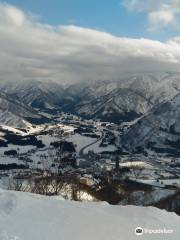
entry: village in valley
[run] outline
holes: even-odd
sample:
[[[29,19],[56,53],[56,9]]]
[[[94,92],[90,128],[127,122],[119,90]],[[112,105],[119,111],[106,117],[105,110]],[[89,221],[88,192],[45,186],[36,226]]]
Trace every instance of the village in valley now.
[[[144,204],[151,205],[155,195],[157,200],[152,204],[160,203],[162,197],[175,197],[179,191],[180,185],[180,167],[178,159],[166,157],[155,153],[135,153],[127,152],[119,146],[121,135],[127,129],[127,125],[120,126],[113,123],[104,122],[89,120],[83,120],[75,115],[65,114],[54,120],[54,124],[49,124],[36,126],[30,125],[25,129],[8,127],[2,125],[0,129],[1,160],[0,167],[0,184],[2,188],[14,190],[25,191],[47,195],[56,195],[61,194],[64,198],[82,201],[106,201],[113,204]],[[149,199],[146,204],[145,199]]]

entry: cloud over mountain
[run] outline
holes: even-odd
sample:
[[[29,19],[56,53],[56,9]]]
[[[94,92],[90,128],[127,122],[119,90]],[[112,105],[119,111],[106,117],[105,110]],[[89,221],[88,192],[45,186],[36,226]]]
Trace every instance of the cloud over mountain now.
[[[71,25],[65,26],[54,26],[42,24],[38,18],[19,9],[11,5],[5,4],[0,4],[0,72],[1,74],[0,81],[13,80],[25,80],[34,79],[60,82],[99,79],[117,79],[121,76],[122,72],[147,71],[162,71],[166,70],[173,71],[178,71],[180,62],[180,46],[179,41],[174,40],[165,43],[146,39],[133,39],[121,37],[117,37],[107,33]]]

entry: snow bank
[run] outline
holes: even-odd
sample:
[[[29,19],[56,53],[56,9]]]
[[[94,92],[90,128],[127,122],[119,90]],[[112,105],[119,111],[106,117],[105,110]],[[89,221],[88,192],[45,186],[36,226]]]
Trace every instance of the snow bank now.
[[[3,240],[124,240],[145,239],[155,240],[162,239],[179,239],[180,231],[179,227],[180,223],[180,217],[173,213],[169,213],[155,208],[149,207],[121,206],[113,206],[103,203],[82,203],[67,201],[57,197],[46,197],[25,193],[0,190],[0,239]],[[171,229],[175,232],[166,234],[144,234],[140,237],[135,235],[134,229],[139,226],[150,229]]]

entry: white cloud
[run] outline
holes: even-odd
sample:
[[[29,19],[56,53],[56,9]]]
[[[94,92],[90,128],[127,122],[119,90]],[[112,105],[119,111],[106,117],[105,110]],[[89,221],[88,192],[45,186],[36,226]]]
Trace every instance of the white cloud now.
[[[123,4],[128,10],[133,11],[142,12],[146,11],[150,11],[157,8],[159,6],[159,2],[162,0],[158,1],[158,0],[157,1],[153,0],[123,0]]]
[[[149,13],[148,18],[150,25],[149,30],[151,31],[155,31],[166,27],[176,23],[176,20],[174,15],[171,10],[165,9],[161,9],[163,10],[154,11]]]
[[[180,43],[180,36],[177,36],[169,40],[169,43],[173,42],[174,43]]]
[[[148,30],[153,31],[164,29],[168,27],[171,27],[179,29],[179,25],[180,11],[180,1],[178,0],[157,0],[159,1],[151,0],[123,0],[123,4],[127,9],[131,11],[144,12],[147,14],[147,17],[149,25]]]
[[[134,39],[119,37],[103,32],[71,25],[55,27],[49,25],[41,24],[38,20],[18,9],[9,5],[0,4],[0,81],[12,80],[17,81],[17,80],[42,79],[50,81],[50,80],[59,82],[72,81],[100,79],[117,79],[121,76],[123,72],[146,71],[179,71],[180,57],[180,44],[174,40],[167,43],[145,39]]]

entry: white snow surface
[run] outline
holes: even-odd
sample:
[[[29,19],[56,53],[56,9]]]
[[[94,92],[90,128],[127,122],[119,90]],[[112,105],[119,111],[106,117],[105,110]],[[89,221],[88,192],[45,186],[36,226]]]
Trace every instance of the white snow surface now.
[[[64,200],[60,197],[48,197],[26,193],[0,190],[0,239],[3,240],[128,240],[143,239],[157,240],[161,239],[174,240],[179,240],[180,232],[180,217],[173,213],[171,213],[151,207],[121,206],[112,206],[106,203],[84,203],[68,201]],[[174,233],[168,234],[144,234],[141,236],[135,236],[134,229],[139,226],[150,229],[172,229]]]

